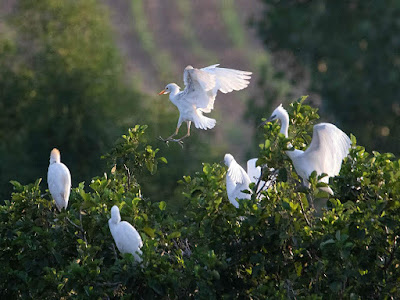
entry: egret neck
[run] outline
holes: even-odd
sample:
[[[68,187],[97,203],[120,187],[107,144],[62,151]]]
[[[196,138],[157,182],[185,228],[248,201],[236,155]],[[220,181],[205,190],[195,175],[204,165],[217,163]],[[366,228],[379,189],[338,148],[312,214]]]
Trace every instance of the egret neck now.
[[[174,84],[170,84],[169,87],[171,91],[170,90],[169,98],[172,103],[176,105],[175,98],[176,100],[176,96],[180,91],[180,87],[178,85]]]
[[[280,133],[284,134],[285,137],[288,138],[289,117],[287,111],[282,108],[279,112],[276,117],[281,121],[281,126]],[[304,153],[303,152],[302,150],[293,149],[295,150],[287,151],[286,150],[286,154],[292,159],[300,154]],[[289,147],[293,147],[291,143],[289,143]]]
[[[115,224],[119,224],[117,223],[121,222],[121,218],[120,214],[119,209],[117,206],[113,206],[111,210],[111,220],[110,218],[111,223]]]

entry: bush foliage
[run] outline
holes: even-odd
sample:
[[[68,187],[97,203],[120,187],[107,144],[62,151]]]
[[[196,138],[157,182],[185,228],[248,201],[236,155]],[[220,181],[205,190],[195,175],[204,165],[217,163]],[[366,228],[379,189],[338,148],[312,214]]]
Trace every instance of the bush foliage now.
[[[184,199],[182,210],[171,209],[167,201],[146,198],[140,189],[142,174],[156,172],[158,163],[166,163],[157,150],[143,143],[146,126],[137,126],[131,129],[105,157],[111,166],[116,165],[109,173],[93,178],[89,185],[82,183],[72,189],[68,210],[58,213],[40,179],[33,184],[23,185],[13,181],[14,190],[11,200],[0,206],[0,233],[1,253],[0,288],[1,298],[117,298],[172,299],[176,298],[221,299],[243,298],[260,299],[301,299],[339,298],[343,299],[400,298],[399,275],[400,251],[398,245],[400,226],[400,161],[390,154],[368,153],[352,137],[353,147],[343,164],[340,176],[333,178],[330,184],[336,195],[329,199],[327,208],[319,217],[308,203],[324,196],[318,190],[317,178],[311,178],[311,189],[303,188],[285,152],[289,140],[279,133],[279,124],[267,123],[263,130],[265,139],[260,146],[258,165],[266,163],[280,172],[275,184],[256,199],[255,193],[250,200],[238,200],[241,206],[237,209],[228,202],[225,187],[226,167],[219,164],[203,164],[203,168],[192,177],[184,176],[181,181]],[[122,219],[134,225],[143,239],[143,263],[137,264],[131,254],[120,255],[115,246],[107,224],[113,204],[120,206]],[[288,110],[291,118],[290,142],[299,149],[310,142],[313,123],[318,119],[317,111],[301,102],[293,102]],[[264,179],[274,176],[264,167]]]

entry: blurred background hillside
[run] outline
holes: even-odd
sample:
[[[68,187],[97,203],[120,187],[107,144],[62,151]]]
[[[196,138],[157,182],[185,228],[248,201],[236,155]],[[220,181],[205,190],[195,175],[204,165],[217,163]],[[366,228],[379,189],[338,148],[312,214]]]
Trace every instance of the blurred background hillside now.
[[[101,174],[109,169],[100,158],[127,129],[137,124],[149,124],[148,142],[159,148],[169,163],[160,167],[159,173],[152,177],[145,175],[139,180],[148,196],[154,196],[156,201],[171,199],[178,179],[201,168],[201,162],[221,161],[224,153],[230,152],[241,162],[256,155],[260,136],[256,134],[255,125],[279,103],[286,103],[304,94],[312,95],[307,101],[320,108],[323,120],[333,122],[349,134],[353,133],[368,150],[400,154],[400,18],[400,2],[393,0],[384,2],[360,0],[344,1],[305,1],[185,0],[166,1],[156,0],[77,0],[65,1],[43,0],[1,0],[0,8],[0,199],[8,199],[11,188],[9,179],[27,183],[39,177],[46,178],[49,154],[54,146],[61,150],[62,160],[71,170],[74,185]],[[186,140],[184,149],[173,144],[168,147],[157,139],[159,135],[166,137],[174,131],[178,117],[177,110],[166,97],[156,95],[168,82],[175,82],[183,88],[182,73],[185,66],[202,67],[216,63],[228,67],[254,72],[251,84],[243,91],[218,96],[212,116],[217,119],[217,126],[211,131],[192,130],[193,136]]]

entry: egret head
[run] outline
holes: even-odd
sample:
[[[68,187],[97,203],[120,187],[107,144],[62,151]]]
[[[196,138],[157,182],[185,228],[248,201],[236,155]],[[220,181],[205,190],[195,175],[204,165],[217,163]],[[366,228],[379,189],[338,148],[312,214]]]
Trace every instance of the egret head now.
[[[165,89],[160,92],[159,95],[171,93],[175,93],[173,92],[178,91],[180,90],[180,88],[177,84],[173,83],[171,83],[166,85]]]
[[[226,155],[225,153],[224,160],[225,165],[229,167],[231,163],[234,159],[234,158],[231,154],[227,153]]]
[[[280,120],[286,117],[288,117],[288,113],[287,112],[283,107],[281,103],[273,112],[269,118],[268,117],[268,121],[273,121],[277,119],[281,119]]]
[[[185,70],[195,69],[192,67],[194,66],[189,65],[187,66],[186,66]]]
[[[115,205],[114,205],[111,210],[111,222],[116,224],[120,222],[121,220],[121,218],[119,208]]]
[[[283,107],[281,103],[273,112],[269,118],[258,126],[260,127],[264,125],[269,122],[271,122],[278,119],[281,120],[285,119],[286,118],[288,119],[289,117],[287,112]]]
[[[51,150],[50,159],[50,164],[55,163],[59,163],[60,161],[60,152],[57,148],[53,148],[52,152]]]

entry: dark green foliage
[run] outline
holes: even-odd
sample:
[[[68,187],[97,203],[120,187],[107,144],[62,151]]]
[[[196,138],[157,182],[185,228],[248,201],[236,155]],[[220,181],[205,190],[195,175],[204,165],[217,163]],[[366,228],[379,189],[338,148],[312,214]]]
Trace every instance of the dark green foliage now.
[[[313,90],[319,93],[327,110],[333,113],[344,129],[353,131],[368,148],[392,152],[398,155],[400,151],[400,86],[399,50],[400,42],[398,35],[400,28],[399,18],[400,10],[400,2],[396,0],[385,1],[365,0],[348,1],[344,0],[333,1],[263,0],[265,9],[257,23],[260,38],[268,48],[275,50],[290,50],[311,73]]]
[[[0,119],[2,123],[0,137],[2,141],[8,141],[0,146],[0,155],[3,160],[0,168],[1,194],[3,200],[10,189],[5,186],[11,178],[19,178],[23,182],[42,176],[48,165],[49,153],[54,146],[61,150],[62,160],[71,169],[73,184],[77,184],[79,179],[89,179],[104,168],[97,160],[110,147],[119,134],[121,126],[125,125],[129,111],[125,106],[132,107],[139,95],[124,86],[121,64],[109,27],[108,17],[101,5],[94,0],[84,1],[28,1],[22,0],[17,3],[14,13],[8,19],[10,33],[7,38],[0,38]]]
[[[368,153],[352,139],[353,144],[349,157],[344,160],[340,176],[333,178],[330,184],[335,193],[321,217],[317,217],[308,200],[315,202],[322,196],[314,174],[310,179],[311,189],[302,188],[289,160],[284,152],[289,142],[297,148],[303,148],[309,143],[312,125],[318,118],[316,110],[299,102],[294,102],[288,109],[291,120],[289,140],[281,136],[278,123],[267,123],[263,129],[265,140],[260,146],[259,164],[266,163],[280,172],[274,187],[262,192],[261,199],[239,200],[239,210],[230,204],[226,196],[225,183],[226,168],[218,164],[204,164],[203,169],[192,176],[184,176],[181,182],[184,197],[182,213],[172,208],[165,202],[151,202],[142,194],[139,182],[144,174],[157,170],[157,164],[164,161],[153,148],[145,144],[144,125],[131,128],[106,157],[111,165],[116,164],[110,174],[94,178],[87,188],[82,183],[72,191],[68,209],[58,213],[48,194],[41,191],[40,181],[26,186],[13,181],[14,191],[11,201],[0,207],[0,288],[1,298],[95,298],[226,299],[238,298],[255,299],[321,299],[330,298],[353,299],[400,298],[399,276],[400,252],[398,245],[400,226],[400,161],[390,154]],[[120,206],[122,219],[133,224],[143,238],[143,262],[138,265],[130,254],[122,255],[116,250],[107,223],[112,205]],[[264,180],[271,179],[272,174],[264,168]]]

